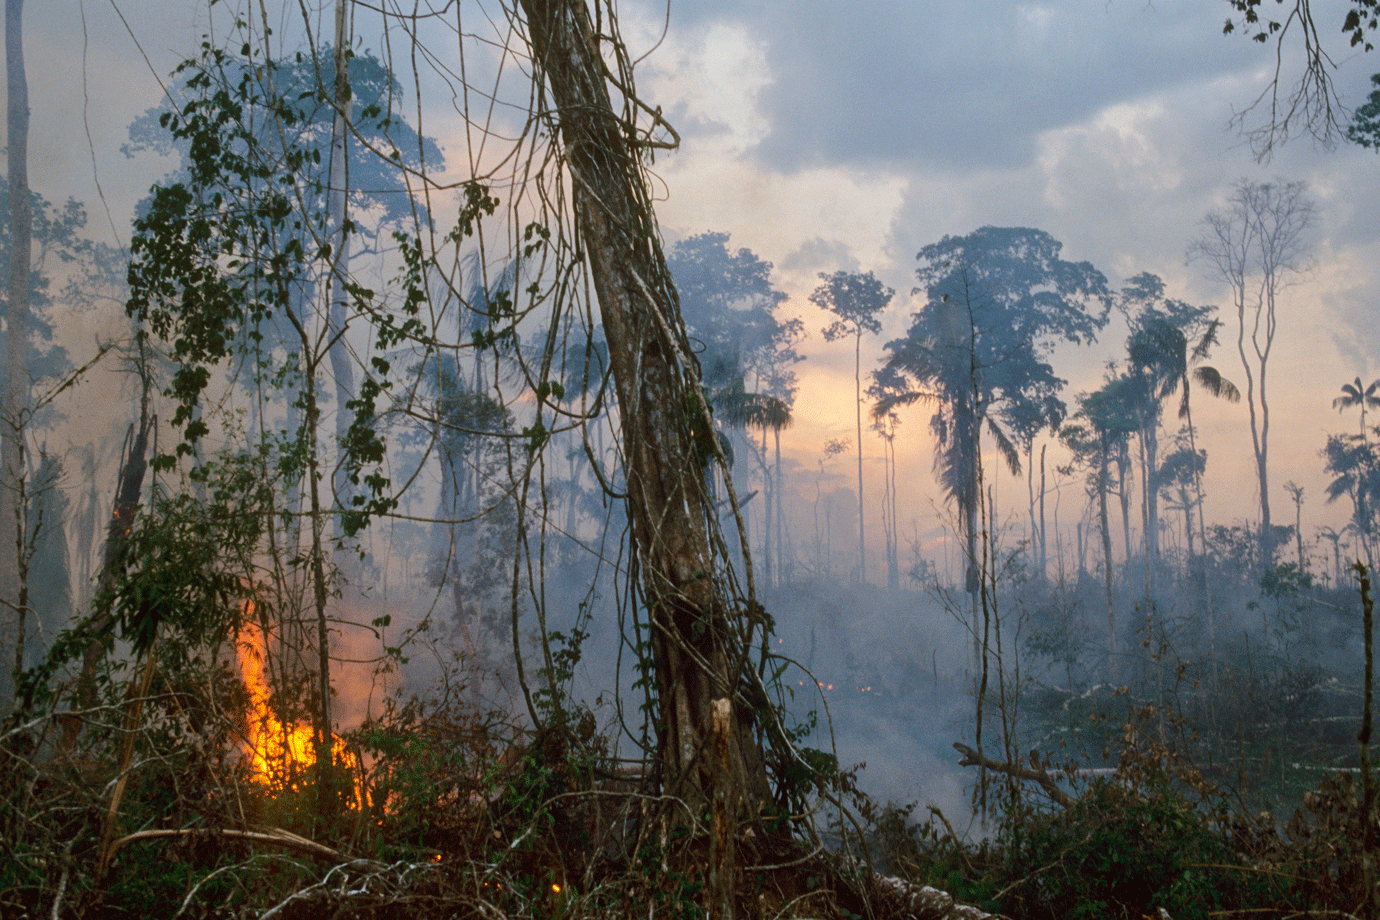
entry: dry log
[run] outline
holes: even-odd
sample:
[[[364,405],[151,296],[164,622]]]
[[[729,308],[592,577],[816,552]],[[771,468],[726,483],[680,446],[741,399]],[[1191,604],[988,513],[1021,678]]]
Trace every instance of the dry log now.
[[[1060,787],[1050,774],[1042,768],[1031,767],[994,760],[960,743],[954,743],[953,747],[963,756],[959,766],[977,766],[1007,775],[1022,780],[1037,783],[1056,803],[1065,808],[1071,808],[1077,800]]]

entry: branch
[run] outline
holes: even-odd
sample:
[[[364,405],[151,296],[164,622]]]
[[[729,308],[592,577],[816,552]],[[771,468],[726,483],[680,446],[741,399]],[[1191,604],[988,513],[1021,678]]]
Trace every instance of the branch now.
[[[274,827],[263,831],[223,829],[185,828],[181,829],[160,829],[139,831],[120,838],[111,843],[107,854],[107,862],[113,861],[116,854],[127,844],[142,840],[181,837],[196,835],[224,837],[281,846],[300,851],[316,857],[349,864],[353,867],[377,871],[384,868],[383,864],[371,860],[357,859],[353,860],[335,849]]]
[[[1017,779],[1037,783],[1058,804],[1064,808],[1070,808],[1078,801],[1058,785],[1048,772],[1041,768],[1034,768],[993,760],[960,743],[954,743],[952,747],[963,756],[959,766],[978,766],[982,768],[1009,775]]]

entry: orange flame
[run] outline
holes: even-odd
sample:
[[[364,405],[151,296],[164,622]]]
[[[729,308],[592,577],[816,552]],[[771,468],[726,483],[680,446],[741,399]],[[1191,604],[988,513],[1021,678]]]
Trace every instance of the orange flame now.
[[[275,716],[269,705],[270,692],[264,669],[267,653],[266,638],[262,628],[253,620],[254,604],[252,599],[246,602],[244,621],[238,636],[236,651],[241,675],[249,694],[251,715],[246,750],[258,778],[271,786],[283,786],[294,773],[304,770],[315,763],[314,732],[308,724],[284,723]],[[355,767],[355,759],[339,737],[333,735],[333,754],[336,761],[348,767]]]

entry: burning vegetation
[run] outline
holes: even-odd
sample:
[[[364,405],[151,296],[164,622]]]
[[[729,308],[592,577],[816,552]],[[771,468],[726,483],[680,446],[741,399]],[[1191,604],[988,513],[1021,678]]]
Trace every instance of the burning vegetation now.
[[[317,746],[311,726],[302,721],[284,720],[277,715],[267,671],[269,657],[268,638],[262,627],[254,621],[254,604],[250,600],[246,605],[243,623],[236,637],[235,660],[248,697],[247,728],[244,738],[244,752],[254,777],[271,790],[282,790],[298,783],[315,767]],[[333,767],[352,776],[359,773],[359,761],[341,736],[332,733],[331,744]]]
[[[924,247],[915,273],[924,301],[864,390],[862,348],[895,294],[870,273],[827,273],[811,301],[838,317],[822,334],[852,342],[854,443],[826,441],[811,502],[786,485],[780,433],[792,422],[803,321],[780,316],[769,264],[711,232],[664,247],[653,211],[652,155],[680,141],[661,111],[640,99],[611,1],[521,0],[503,12],[498,40],[455,35],[506,80],[532,77],[515,102],[483,97],[516,122],[474,130],[468,178],[438,183],[442,149],[399,113],[405,81],[363,47],[340,0],[333,43],[284,53],[246,16],[176,69],[164,104],[131,126],[132,146],[177,160],[138,212],[128,253],[106,253],[132,332],[122,351],[139,391],[108,523],[92,491],[82,579],[66,566],[58,463],[24,457],[41,409],[88,368],[63,368],[53,395],[38,396],[13,308],[0,433],[0,611],[15,627],[0,768],[0,917],[595,918],[1063,919],[1380,918],[1380,826],[1371,756],[1373,671],[1370,569],[1357,561],[1351,588],[1335,530],[1329,585],[1316,582],[1302,535],[1303,488],[1292,482],[1294,529],[1270,523],[1264,339],[1244,369],[1261,502],[1260,525],[1208,525],[1189,389],[1229,400],[1242,396],[1207,360],[1220,323],[1143,272],[1120,289],[1042,229],[986,227]],[[1286,242],[1259,266],[1228,271],[1240,322],[1269,330],[1313,213],[1304,186],[1243,183],[1212,227]],[[907,407],[928,405],[939,485],[954,514],[956,562],[942,574],[920,538],[903,584],[895,435]],[[1365,414],[1380,398],[1358,375],[1336,406],[1361,409],[1360,432],[1328,440],[1329,496],[1351,501],[1356,552],[1371,559],[1380,463]],[[900,739],[906,771],[964,776],[971,797],[927,809],[869,798],[839,739],[868,733]],[[1093,342],[1117,307],[1128,325],[1126,352],[1099,388],[1066,405],[1055,351]],[[13,178],[10,233],[28,233],[32,198],[42,245],[93,269],[74,202],[64,220]],[[863,396],[884,448],[884,591],[869,582]],[[1067,456],[1056,477],[1088,500],[1073,552],[1046,521],[1045,446]],[[1030,527],[1012,539],[987,457],[1025,475]],[[31,615],[60,609],[64,581],[92,586],[44,647],[27,648]],[[824,492],[825,460],[857,461],[857,495]],[[910,726],[923,724],[951,759],[932,771]],[[857,557],[833,531],[856,508]],[[1185,426],[1160,456],[1172,396]],[[905,630],[876,630],[884,607]],[[1160,526],[1160,499],[1184,526]]]

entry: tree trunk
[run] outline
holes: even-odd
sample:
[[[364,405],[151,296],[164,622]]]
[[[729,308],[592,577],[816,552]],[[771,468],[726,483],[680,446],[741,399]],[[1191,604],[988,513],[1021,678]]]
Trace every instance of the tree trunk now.
[[[5,324],[5,370],[0,399],[0,713],[8,712],[14,700],[15,674],[22,660],[25,605],[20,576],[23,537],[21,485],[23,475],[23,442],[28,392],[27,338],[29,329],[32,216],[27,171],[29,108],[22,39],[22,0],[6,0],[5,37],[8,90],[7,144],[8,148],[8,185],[11,243]]]
[[[1042,577],[1048,580],[1048,561],[1046,519],[1046,497],[1047,493],[1045,456],[1047,445],[1042,443],[1040,468],[1041,472],[1041,486],[1039,496],[1039,571]]]
[[[1110,473],[1107,455],[1104,447],[1099,474],[1098,488],[1100,532],[1104,559],[1104,582],[1108,635],[1109,665],[1116,651],[1115,611],[1113,593],[1113,568],[1112,545],[1108,505],[1108,494]],[[1083,553],[1080,549],[1080,567]]]
[[[523,0],[538,79],[549,87],[573,187],[571,197],[580,245],[588,261],[606,335],[620,413],[634,564],[651,627],[659,712],[657,766],[664,792],[686,801],[683,820],[723,801],[715,793],[732,794],[727,811],[735,821],[752,813],[767,794],[766,767],[750,733],[752,713],[737,697],[747,652],[734,637],[742,632],[720,580],[710,530],[714,510],[700,472],[716,442],[659,238],[631,130],[612,109],[598,37],[582,0]],[[720,751],[712,751],[715,700],[732,699],[732,730]]]
[[[346,471],[346,440],[350,424],[346,404],[355,395],[353,367],[345,339],[348,314],[346,283],[348,278],[351,242],[348,224],[349,171],[346,150],[348,129],[347,117],[351,101],[347,52],[349,45],[347,0],[337,0],[335,14],[334,76],[333,99],[336,110],[333,124],[329,180],[328,204],[331,247],[328,319],[329,339],[328,351],[335,392],[335,424],[338,458],[333,478],[334,499],[342,508],[351,509],[354,492]],[[341,553],[339,562],[346,563],[349,553]]]
[[[898,507],[896,491],[896,463],[894,441],[894,428],[886,443],[886,474],[888,478],[888,493],[887,498],[891,523],[891,532],[888,550],[888,587],[893,592],[898,591],[900,586],[899,569],[899,530]]]
[[[144,374],[140,408],[140,419],[137,431],[131,426],[128,438],[129,450],[120,467],[113,510],[107,533],[96,597],[108,596],[113,590],[123,559],[126,544],[139,506],[143,482],[148,469],[148,451],[156,419],[151,415],[148,378]],[[115,613],[113,604],[92,621],[94,636],[85,648],[76,687],[76,703],[81,708],[88,709],[97,706],[96,671],[102,658],[110,646],[108,631]],[[69,748],[82,724],[78,721],[71,724],[64,744]]]
[[[862,329],[859,325],[855,337],[855,397],[857,444],[858,507],[859,553],[858,575],[860,584],[867,584],[867,558],[865,536],[865,522],[863,480],[862,404],[861,399],[860,346]]]
[[[1158,431],[1158,413],[1148,420],[1143,439],[1144,457],[1144,480],[1142,489],[1145,500],[1146,515],[1144,540],[1146,552],[1146,571],[1147,599],[1153,600],[1157,589],[1157,579],[1160,556],[1160,524],[1158,508]]]
[[[763,552],[765,585],[769,588],[774,587],[773,550],[772,544],[773,528],[773,504],[775,497],[776,485],[768,459],[766,429],[764,426],[762,442],[762,462],[764,503],[763,526]]]
[[[779,491],[776,506],[776,538],[775,542],[776,558],[776,576],[779,583],[784,584],[786,580],[784,542],[784,516],[782,508],[784,493]],[[781,490],[782,478],[782,468],[780,438],[780,427],[774,429],[775,488]]]

